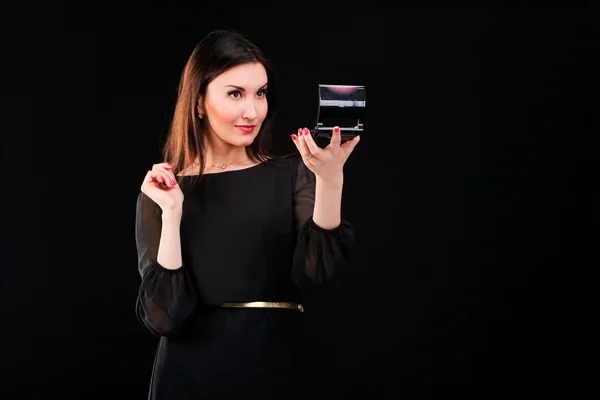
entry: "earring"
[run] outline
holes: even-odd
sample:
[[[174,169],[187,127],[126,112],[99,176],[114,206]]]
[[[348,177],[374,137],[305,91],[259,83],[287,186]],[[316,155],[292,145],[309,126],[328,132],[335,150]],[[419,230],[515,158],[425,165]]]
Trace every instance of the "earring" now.
[[[204,117],[202,114],[198,113],[198,115],[199,119],[203,119]]]

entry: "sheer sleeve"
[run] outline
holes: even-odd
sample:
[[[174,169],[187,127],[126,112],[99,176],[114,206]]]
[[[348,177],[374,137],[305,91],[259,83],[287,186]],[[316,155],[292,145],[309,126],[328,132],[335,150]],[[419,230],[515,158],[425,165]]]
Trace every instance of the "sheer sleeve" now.
[[[137,199],[136,214],[136,241],[138,256],[138,269],[142,279],[136,303],[136,316],[153,334],[161,336],[170,336],[177,333],[195,309],[198,300],[188,271],[184,266],[175,270],[166,269],[157,262],[157,258],[162,226],[161,209],[156,203],[141,192]]]
[[[292,279],[301,289],[308,289],[325,283],[341,272],[348,266],[355,239],[353,227],[343,217],[339,226],[329,230],[324,229],[315,224],[312,217],[314,209],[316,180],[314,173],[307,168],[300,159],[296,174],[294,201],[294,209],[297,237],[297,241],[293,259]]]

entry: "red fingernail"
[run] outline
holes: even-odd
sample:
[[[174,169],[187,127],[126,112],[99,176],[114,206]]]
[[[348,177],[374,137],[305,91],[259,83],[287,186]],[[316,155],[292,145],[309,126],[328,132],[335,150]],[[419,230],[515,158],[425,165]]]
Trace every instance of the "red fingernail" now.
[[[297,140],[297,135],[293,134],[291,136],[292,140]]]
[[[335,126],[337,127],[334,127],[334,132],[337,132],[335,133],[339,132],[340,128],[339,130],[339,127]]]

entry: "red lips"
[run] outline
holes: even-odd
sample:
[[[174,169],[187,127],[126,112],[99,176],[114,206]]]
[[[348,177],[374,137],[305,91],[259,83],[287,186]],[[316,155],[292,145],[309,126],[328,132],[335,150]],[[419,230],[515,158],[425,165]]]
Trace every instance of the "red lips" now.
[[[250,133],[255,129],[255,125],[236,125],[236,127],[240,130],[245,133]]]

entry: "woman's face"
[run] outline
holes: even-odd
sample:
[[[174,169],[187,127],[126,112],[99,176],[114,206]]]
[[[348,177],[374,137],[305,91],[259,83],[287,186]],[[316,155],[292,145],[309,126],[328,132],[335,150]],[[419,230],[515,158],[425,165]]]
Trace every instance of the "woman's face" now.
[[[215,78],[207,87],[205,103],[203,108],[200,99],[199,108],[210,127],[210,140],[216,140],[234,146],[249,146],[256,137],[267,114],[268,106],[266,97],[267,81],[267,73],[262,63],[248,63],[233,67]]]

